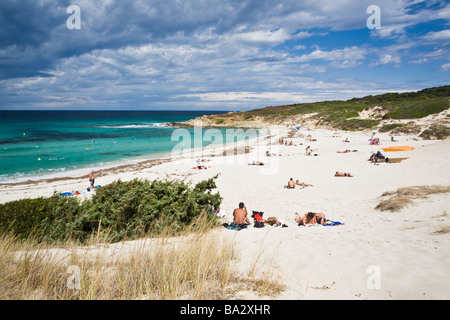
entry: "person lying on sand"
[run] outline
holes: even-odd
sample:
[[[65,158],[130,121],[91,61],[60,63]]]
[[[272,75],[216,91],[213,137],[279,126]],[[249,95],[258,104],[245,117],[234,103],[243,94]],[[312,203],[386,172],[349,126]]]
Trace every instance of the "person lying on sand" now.
[[[323,225],[326,223],[326,219],[324,213],[321,212],[317,213],[311,212],[309,212],[302,216],[298,213],[295,213],[296,216],[295,221],[296,222],[300,225],[308,226],[316,224],[320,224]]]
[[[349,173],[336,171],[335,175],[333,176],[338,177],[354,177]]]
[[[233,223],[237,224],[239,226],[243,226],[246,222],[249,226],[250,224],[250,222],[247,215],[247,210],[243,202],[240,202],[239,204],[239,208],[234,209],[233,214]]]
[[[385,162],[387,163],[389,162],[389,158],[385,157],[379,150],[377,153],[372,153],[372,154],[368,160],[369,161],[371,161],[373,163],[381,163]]]
[[[337,153],[346,153],[353,152],[357,152],[357,150],[351,150],[347,149],[344,151],[337,151]]]
[[[303,183],[305,182],[301,182],[298,180],[296,180],[296,185],[305,186],[303,187],[312,186],[314,185]]]

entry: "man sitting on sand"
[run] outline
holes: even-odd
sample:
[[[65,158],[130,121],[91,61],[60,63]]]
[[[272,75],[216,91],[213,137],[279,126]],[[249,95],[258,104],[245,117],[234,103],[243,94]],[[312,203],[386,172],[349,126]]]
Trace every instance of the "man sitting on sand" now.
[[[239,204],[239,208],[236,208],[233,212],[233,223],[241,227],[246,223],[250,226],[250,222],[247,215],[247,210],[243,202],[240,202]]]
[[[295,222],[296,222],[300,225],[308,226],[313,225],[317,223],[323,225],[327,222],[326,221],[324,213],[320,212],[320,213],[309,212],[302,217],[299,213],[295,213],[296,215]]]
[[[295,181],[294,183],[293,178],[289,178],[291,179],[289,180],[287,186],[285,186],[285,188],[292,189],[296,188],[295,187]]]
[[[333,176],[338,177],[354,177],[349,173],[336,171],[335,175]]]

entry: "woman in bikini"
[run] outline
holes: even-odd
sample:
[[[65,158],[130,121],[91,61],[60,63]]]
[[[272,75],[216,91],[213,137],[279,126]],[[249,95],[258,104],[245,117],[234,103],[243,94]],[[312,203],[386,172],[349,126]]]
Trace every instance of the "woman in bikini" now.
[[[296,215],[295,222],[296,222],[300,225],[308,226],[309,225],[313,225],[317,223],[322,225],[326,223],[326,221],[324,213],[320,212],[321,213],[307,212],[303,217],[298,213],[296,213]]]
[[[333,176],[338,177],[354,177],[349,173],[336,171],[335,175]]]

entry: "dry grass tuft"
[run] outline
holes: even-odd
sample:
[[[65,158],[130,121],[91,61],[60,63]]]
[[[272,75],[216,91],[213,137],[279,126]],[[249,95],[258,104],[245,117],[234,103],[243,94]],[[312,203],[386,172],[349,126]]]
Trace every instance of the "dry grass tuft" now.
[[[446,211],[444,211],[440,217],[439,216],[440,222],[438,226],[437,225],[434,231],[435,234],[443,234],[450,233],[450,224],[448,221],[448,215]]]
[[[82,247],[74,243],[67,243],[65,247],[47,247],[32,241],[24,242],[6,234],[0,234],[0,300],[26,300],[30,299],[47,300],[83,300],[182,299],[206,300],[223,299],[233,299],[236,292],[244,289],[258,295],[277,295],[285,288],[274,277],[255,278],[234,272],[239,256],[232,241],[219,238],[214,232],[207,232],[210,228],[208,220],[203,217],[196,221],[192,227],[193,233],[174,238],[170,233],[163,237],[143,239],[136,241],[116,244],[98,243],[94,237],[91,245]],[[267,265],[266,261],[260,262]]]
[[[375,209],[382,211],[399,211],[409,205],[412,204],[414,199],[424,199],[433,194],[447,193],[450,192],[450,186],[414,186],[408,187],[400,188],[394,191],[384,192],[381,197],[391,196],[386,200],[381,200]]]

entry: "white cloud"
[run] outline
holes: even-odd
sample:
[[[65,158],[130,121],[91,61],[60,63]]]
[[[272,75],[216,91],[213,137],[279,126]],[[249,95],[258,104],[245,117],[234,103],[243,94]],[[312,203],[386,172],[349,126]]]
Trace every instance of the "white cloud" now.
[[[371,64],[371,66],[377,66],[391,64],[397,65],[400,64],[401,60],[400,56],[395,56],[391,54],[382,54],[381,56],[380,54],[379,60],[375,63]]]
[[[366,53],[367,55],[367,49],[355,46],[350,47],[346,47],[343,49],[336,49],[328,51],[324,51],[318,48],[311,53],[302,55],[293,59],[298,62],[307,62],[315,60],[336,61],[345,61],[347,64],[350,61],[357,61],[364,60]]]
[[[232,40],[248,44],[265,45],[275,46],[280,44],[290,39],[292,37],[284,29],[280,29],[275,31],[257,31],[237,33],[231,36]]]
[[[441,65],[441,69],[445,71],[450,71],[450,63],[446,63],[446,64]]]
[[[430,32],[423,36],[423,39],[431,41],[446,41],[450,40],[450,29],[445,29],[447,30],[443,30],[434,32]]]

